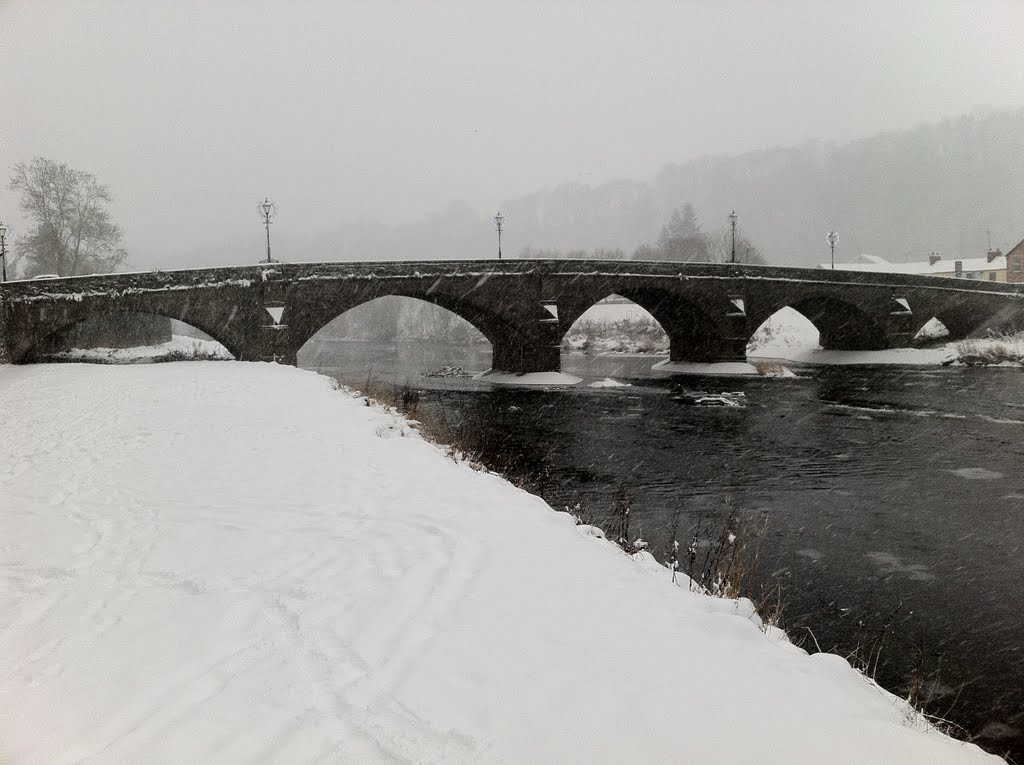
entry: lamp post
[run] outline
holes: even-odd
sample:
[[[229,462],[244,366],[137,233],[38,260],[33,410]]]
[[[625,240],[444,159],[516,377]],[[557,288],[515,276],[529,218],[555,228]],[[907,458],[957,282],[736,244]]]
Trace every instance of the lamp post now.
[[[273,262],[271,258],[271,250],[269,229],[273,218],[276,216],[277,209],[276,204],[271,202],[265,197],[264,202],[258,205],[259,215],[263,220],[266,230],[266,258],[264,262],[269,263]]]
[[[730,222],[731,230],[731,256],[730,263],[736,263],[736,228],[738,216],[735,210],[732,210],[728,217]]]
[[[498,260],[502,259],[501,248],[501,236],[503,228],[503,224],[505,219],[499,209],[494,219],[496,226],[498,242]]]
[[[6,282],[7,278],[6,273],[6,249],[5,240],[8,229],[6,225],[0,222],[0,261],[2,261],[2,277],[0,281]]]
[[[831,256],[831,267],[833,271],[835,267],[834,252],[835,254],[835,247],[838,241],[838,234],[834,231],[830,231],[825,238],[830,246]]]

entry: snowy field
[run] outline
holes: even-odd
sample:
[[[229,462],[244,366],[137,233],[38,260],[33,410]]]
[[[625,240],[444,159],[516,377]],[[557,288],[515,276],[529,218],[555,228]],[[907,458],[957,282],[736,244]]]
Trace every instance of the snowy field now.
[[[475,471],[419,438],[409,424],[308,372],[267,364],[192,362],[127,366],[73,364],[0,367],[0,419],[5,454],[0,469],[0,755],[3,763],[308,763],[964,763],[1000,761],[927,728],[902,701],[879,689],[834,655],[809,656],[751,618],[745,604],[690,593],[648,558],[634,559],[495,475]]]

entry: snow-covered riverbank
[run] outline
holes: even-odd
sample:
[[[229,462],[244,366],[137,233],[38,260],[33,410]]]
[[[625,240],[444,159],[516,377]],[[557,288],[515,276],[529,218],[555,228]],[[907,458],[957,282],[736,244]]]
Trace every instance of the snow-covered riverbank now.
[[[215,341],[173,334],[171,341],[154,345],[123,348],[110,348],[100,347],[83,349],[77,348],[53,353],[51,359],[58,361],[67,361],[112,364],[154,363],[167,361],[201,359],[206,360],[232,360],[232,356],[221,344]]]
[[[999,761],[923,726],[900,700],[877,688],[834,655],[812,655],[762,632],[737,603],[697,595],[673,584],[667,572],[580,532],[571,519],[499,478],[459,464],[417,436],[408,423],[332,386],[317,375],[275,365],[195,362],[121,367],[74,364],[0,368],[0,408],[5,456],[0,472],[0,761],[21,763],[102,762],[456,762],[947,763]]]

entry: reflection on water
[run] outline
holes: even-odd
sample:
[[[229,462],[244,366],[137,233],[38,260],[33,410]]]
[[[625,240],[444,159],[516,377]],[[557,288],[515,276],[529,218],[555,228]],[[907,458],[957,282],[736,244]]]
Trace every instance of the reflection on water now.
[[[414,344],[377,345],[340,343],[299,360],[358,388],[368,379],[419,389],[417,416],[467,449],[534,481],[530,484],[555,508],[580,506],[598,515],[610,509],[617,488],[630,488],[633,524],[659,559],[667,559],[673,514],[682,514],[682,535],[721,523],[728,505],[753,518],[768,513],[768,536],[761,550],[760,585],[783,584],[785,627],[797,641],[811,631],[821,647],[848,656],[858,644],[881,648],[876,675],[883,685],[904,692],[916,667],[931,692],[930,710],[989,737],[978,742],[1024,761],[1024,600],[1020,586],[1024,562],[1024,375],[1013,369],[941,369],[929,370],[838,368],[804,371],[799,379],[673,377],[651,371],[652,357],[564,357],[564,371],[585,378],[579,387],[543,390],[495,387],[465,378],[423,377],[446,364],[477,373],[489,367],[488,350]],[[587,387],[607,377],[630,383],[629,387]]]

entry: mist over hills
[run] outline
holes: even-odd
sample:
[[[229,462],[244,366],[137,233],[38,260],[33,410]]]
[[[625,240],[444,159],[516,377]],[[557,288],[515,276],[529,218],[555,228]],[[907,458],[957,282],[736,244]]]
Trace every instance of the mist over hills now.
[[[829,260],[825,234],[834,229],[840,234],[836,260],[847,260],[863,252],[898,260],[923,260],[932,250],[947,258],[981,256],[986,250],[990,230],[992,246],[1006,250],[1024,238],[1024,108],[1008,110],[983,109],[907,131],[884,133],[842,145],[814,139],[797,146],[756,151],[736,156],[703,157],[664,166],[651,181],[619,180],[593,186],[574,182],[506,201],[500,206],[506,218],[503,254],[513,257],[524,248],[564,250],[622,248],[628,256],[642,243],[654,241],[673,210],[691,202],[706,233],[725,230],[730,209],[738,211],[740,232],[751,239],[771,264],[809,266]],[[456,200],[414,222],[394,225],[380,222],[357,222],[323,230],[309,238],[288,230],[286,215],[274,226],[274,256],[286,261],[495,258],[494,212]],[[254,226],[252,241],[205,246],[180,255],[176,267],[252,262],[264,257],[262,231]],[[134,263],[151,259],[135,252]]]
[[[509,225],[523,230],[531,246],[557,248],[621,247],[630,253],[639,243],[654,240],[673,209],[691,201],[706,231],[725,228],[729,211],[736,208],[741,230],[759,247],[770,263],[807,266],[828,260],[827,231],[839,232],[838,260],[866,252],[898,260],[924,259],[933,250],[948,258],[984,255],[987,244],[986,230],[991,230],[992,245],[1006,249],[1024,238],[1024,110],[981,110],[909,131],[885,133],[842,145],[810,140],[799,146],[758,151],[734,157],[706,157],[664,166],[651,182],[618,181],[593,188],[573,183],[508,202]]]

